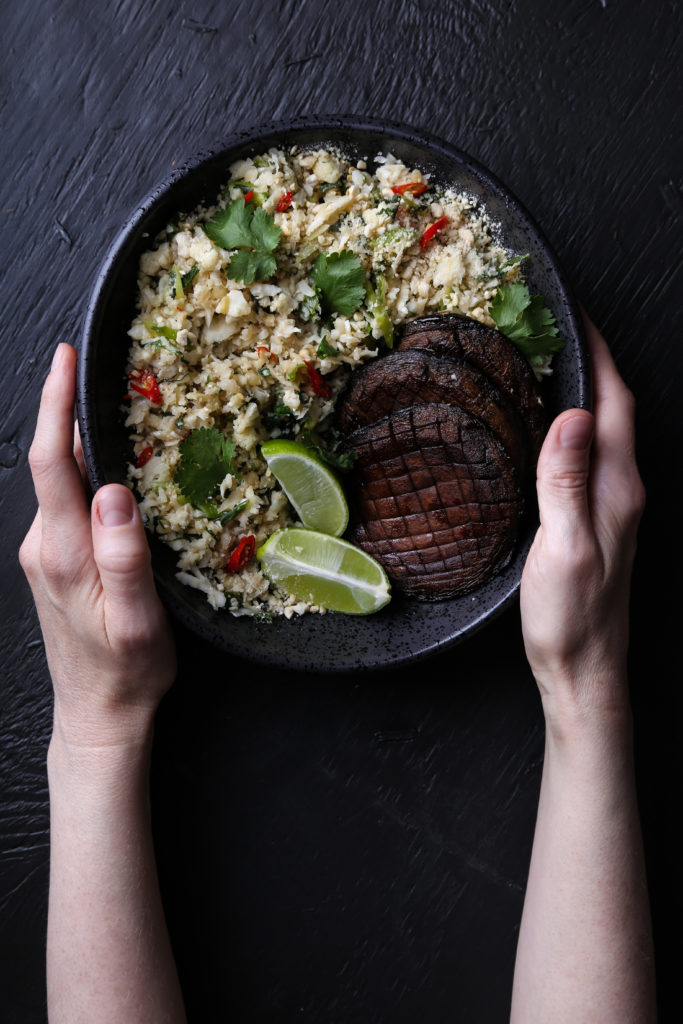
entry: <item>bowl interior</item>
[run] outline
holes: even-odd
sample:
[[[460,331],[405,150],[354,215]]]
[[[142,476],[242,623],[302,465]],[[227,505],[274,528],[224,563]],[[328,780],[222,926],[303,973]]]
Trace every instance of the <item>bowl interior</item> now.
[[[135,314],[138,260],[156,236],[179,211],[190,212],[200,203],[214,203],[234,161],[276,147],[335,144],[355,158],[365,158],[370,168],[375,154],[388,152],[477,197],[499,225],[500,242],[515,252],[531,254],[526,264],[526,279],[532,294],[541,293],[554,314],[566,345],[544,390],[551,417],[568,407],[590,407],[590,377],[581,320],[563,274],[548,245],[526,211],[492,175],[462,153],[444,143],[397,126],[363,121],[320,120],[277,125],[234,136],[218,151],[199,156],[160,185],[130,217],[102,267],[87,308],[79,365],[78,412],[87,469],[94,489],[108,482],[123,482],[132,452],[121,412],[129,338],[126,333]],[[409,662],[452,644],[496,615],[516,597],[524,561],[537,524],[533,508],[528,514],[514,557],[504,570],[472,594],[434,604],[407,599],[396,593],[388,607],[373,616],[312,615],[261,621],[212,610],[204,596],[175,580],[175,554],[152,536],[150,540],[158,589],[169,609],[196,632],[236,655],[284,667],[320,671],[344,671],[383,667]]]

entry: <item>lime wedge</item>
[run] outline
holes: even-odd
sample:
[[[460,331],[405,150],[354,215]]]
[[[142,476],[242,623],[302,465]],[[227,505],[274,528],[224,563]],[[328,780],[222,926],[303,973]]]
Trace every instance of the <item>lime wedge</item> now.
[[[306,528],[340,537],[348,523],[348,508],[342,488],[333,472],[322,459],[302,444],[286,440],[276,440],[262,444],[261,453]]]
[[[344,540],[319,532],[295,527],[275,532],[257,552],[264,574],[284,591],[302,601],[321,606],[329,610],[359,615],[376,612],[390,601],[390,584],[385,572],[378,562],[358,548]]]

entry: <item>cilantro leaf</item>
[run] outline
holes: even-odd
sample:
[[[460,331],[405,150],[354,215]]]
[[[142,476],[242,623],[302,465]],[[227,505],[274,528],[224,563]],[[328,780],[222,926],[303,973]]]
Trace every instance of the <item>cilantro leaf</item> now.
[[[527,286],[520,283],[504,284],[497,292],[489,307],[489,312],[499,330],[513,342],[532,365],[541,365],[546,357],[562,350],[565,344],[558,336],[559,332],[552,311],[545,307],[542,295],[530,296]]]
[[[309,322],[311,319],[319,317],[320,313],[320,301],[317,291],[312,295],[304,298],[297,309],[298,316],[305,322]]]
[[[232,256],[228,266],[228,276],[235,281],[242,281],[246,285],[269,278],[275,273],[277,265],[275,257],[270,254],[240,249]]]
[[[282,229],[274,223],[274,218],[261,208],[258,207],[254,209],[251,224],[251,230],[252,236],[257,242],[256,248],[269,251],[273,251],[279,243],[282,233]]]
[[[350,316],[359,308],[365,299],[366,289],[366,275],[358,257],[351,251],[345,250],[338,253],[320,253],[313,267],[312,276],[320,301],[322,316],[326,317],[336,312],[344,316]]]
[[[281,228],[275,224],[273,217],[251,203],[247,205],[241,196],[223,210],[218,212],[204,226],[204,231],[214,243],[227,250],[238,250],[231,258],[227,271],[233,280],[241,280],[246,284],[272,276],[275,272],[277,264],[273,253],[280,241]]]
[[[235,453],[235,445],[217,428],[200,428],[191,431],[179,446],[181,461],[175,473],[175,482],[184,497],[193,504],[199,506],[204,505],[228,473],[236,475],[233,460]]]
[[[524,284],[515,283],[503,285],[497,292],[489,307],[489,312],[499,328],[503,333],[507,333],[507,329],[513,328],[529,304],[530,300],[528,289]]]
[[[317,349],[317,356],[322,359],[339,355],[339,350],[330,344],[329,337],[324,335],[321,339]]]

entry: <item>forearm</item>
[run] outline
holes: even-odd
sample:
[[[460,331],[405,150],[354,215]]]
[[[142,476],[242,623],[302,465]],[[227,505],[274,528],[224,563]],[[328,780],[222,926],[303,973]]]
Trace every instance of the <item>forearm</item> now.
[[[594,1024],[648,1024],[655,1021],[654,974],[649,908],[632,764],[631,722],[629,712],[622,708],[579,714],[548,724],[540,801],[516,961],[511,1020],[515,1024]]]
[[[152,726],[151,716],[129,741],[102,748],[75,747],[67,743],[61,730],[55,727],[48,757],[51,816],[51,845],[47,964],[49,1024],[79,1024],[185,1022],[183,1004],[163,913],[156,872],[148,802],[148,771]]]

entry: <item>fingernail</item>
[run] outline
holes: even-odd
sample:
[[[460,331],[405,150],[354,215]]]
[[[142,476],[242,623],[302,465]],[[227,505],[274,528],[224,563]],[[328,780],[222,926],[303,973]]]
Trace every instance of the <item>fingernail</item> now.
[[[51,366],[51,370],[57,369],[61,364],[63,360],[64,354],[64,347],[61,342],[57,347],[54,353],[52,362]]]
[[[592,419],[586,416],[576,416],[566,420],[562,425],[559,436],[560,444],[565,448],[577,451],[584,450],[590,445],[593,430]]]
[[[133,518],[134,510],[134,500],[130,492],[123,488],[117,488],[110,490],[105,490],[98,499],[98,512],[100,521],[105,528],[114,527],[129,524]]]

